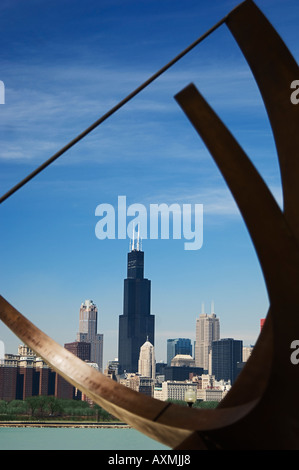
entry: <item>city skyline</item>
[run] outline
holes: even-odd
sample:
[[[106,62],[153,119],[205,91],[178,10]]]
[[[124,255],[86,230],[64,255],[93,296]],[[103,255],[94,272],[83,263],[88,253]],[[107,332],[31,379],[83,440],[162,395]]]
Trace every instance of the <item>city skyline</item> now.
[[[206,342],[205,347],[212,348],[212,342],[231,341],[241,343],[242,341],[232,337],[221,338],[220,331],[220,320],[214,312],[214,303],[212,300],[211,305],[211,314],[205,313],[204,305],[202,303],[201,312],[196,320],[196,324],[194,334],[195,340],[179,337],[166,339],[166,355],[157,362],[170,366],[173,357],[192,357],[194,361],[194,365],[198,366],[207,371],[211,374],[210,365],[210,361],[205,361],[198,356],[197,347],[201,349]],[[117,361],[119,365],[123,364],[124,360],[120,360],[120,356],[113,358],[107,358],[106,364],[103,364],[103,350],[104,334],[98,331],[97,323],[98,319],[98,309],[95,303],[90,299],[86,299],[81,305],[79,311],[79,330],[77,334],[77,338],[73,342],[64,344],[65,347],[79,357],[76,345],[81,349],[86,342],[89,346],[89,349],[82,349],[82,354],[89,357],[81,358],[97,365],[100,371],[103,371],[109,362]],[[134,278],[137,272],[143,280],[144,265],[144,261],[134,257],[139,251],[134,249],[134,243],[133,243],[128,254],[127,273],[129,278]],[[140,345],[133,344],[136,346],[137,366],[127,370],[118,367],[120,375],[124,373],[140,373],[140,363],[143,348],[148,352],[150,345],[152,349],[151,356],[155,363],[154,345],[149,341],[149,337],[146,333],[142,336],[147,337],[144,343],[140,337]],[[4,358],[4,354],[14,354],[14,351],[4,351],[0,358]],[[19,342],[18,349],[28,347]],[[255,345],[247,345],[243,348],[249,350]],[[265,319],[260,319],[260,330],[262,327]],[[133,258],[129,254],[135,251],[138,252],[133,254]],[[120,327],[118,333],[118,340],[120,333]],[[156,333],[154,329],[153,338]],[[125,298],[123,303],[126,304]],[[99,347],[99,351],[95,350]]]
[[[260,267],[243,221],[226,186],[206,149],[173,99],[176,93],[193,81],[229,126],[262,174],[280,202],[280,181],[273,138],[260,96],[247,64],[227,29],[223,26],[91,135],[0,206],[1,240],[1,294],[36,325],[61,344],[72,341],[76,334],[79,307],[85,299],[93,299],[98,307],[100,331],[104,336],[104,366],[117,355],[118,318],[123,306],[123,282],[130,239],[99,240],[94,233],[97,220],[95,211],[99,204],[106,203],[117,207],[118,197],[125,195],[129,204],[139,203],[146,207],[154,203],[203,204],[204,224],[203,246],[197,251],[185,251],[183,240],[143,240],[147,277],[152,280],[152,311],[156,319],[155,350],[157,361],[166,360],[166,339],[177,337],[195,338],[195,324],[203,303],[215,302],[215,311],[221,319],[221,336],[243,340],[244,345],[254,344],[259,333],[260,319],[267,315],[268,302]],[[240,2],[234,0],[149,2],[91,1],[84,5],[77,1],[54,1],[49,5],[30,0],[25,4],[12,0],[1,2],[1,80],[5,86],[5,103],[0,105],[0,127],[2,147],[0,153],[0,189],[3,194],[61,147],[222,18]],[[280,34],[296,59],[299,55],[297,26],[299,17],[298,1],[259,0],[255,1]],[[6,352],[16,350],[20,341],[1,323],[0,340],[4,342]]]

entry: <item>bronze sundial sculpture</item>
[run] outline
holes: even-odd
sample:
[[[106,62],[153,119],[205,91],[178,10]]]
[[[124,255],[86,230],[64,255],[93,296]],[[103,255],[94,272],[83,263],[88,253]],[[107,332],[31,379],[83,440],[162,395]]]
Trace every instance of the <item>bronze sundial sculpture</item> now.
[[[174,449],[191,450],[223,449],[246,450],[299,449],[299,409],[297,402],[299,383],[299,365],[293,358],[294,350],[299,344],[299,162],[297,155],[299,146],[299,107],[291,101],[291,84],[299,78],[298,65],[272,26],[251,0],[245,0],[221,22],[226,24],[240,47],[254,75],[265,105],[275,140],[281,173],[284,205],[281,210],[261,177],[232,135],[192,84],[177,94],[175,98],[208,148],[233,195],[245,222],[258,256],[266,284],[270,305],[266,320],[252,354],[229,392],[216,409],[206,410],[184,407],[160,401],[133,391],[111,380],[95,370],[73,355],[42,332],[4,299],[0,297],[0,318],[15,334],[39,355],[58,373],[89,396],[95,402],[139,431]]]

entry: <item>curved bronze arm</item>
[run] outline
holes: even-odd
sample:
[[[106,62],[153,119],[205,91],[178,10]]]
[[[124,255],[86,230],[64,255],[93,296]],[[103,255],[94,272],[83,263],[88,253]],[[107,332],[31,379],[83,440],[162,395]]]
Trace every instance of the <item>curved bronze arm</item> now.
[[[284,211],[279,208],[263,180],[232,135],[193,85],[189,86],[175,97],[209,149],[228,185],[239,207],[250,234],[260,262],[269,295],[270,307],[265,324],[250,358],[228,394],[215,410],[202,410],[186,408],[162,402],[135,392],[107,378],[61,347],[32,324],[4,299],[0,296],[0,318],[12,331],[48,363],[57,372],[107,410],[149,436],[173,448],[180,449],[299,449],[299,410],[297,406],[297,392],[299,384],[298,368],[290,360],[292,342],[299,333],[299,217],[297,212],[299,188],[298,147],[298,108],[290,102],[290,86],[292,81],[299,78],[298,66],[272,26],[251,0],[246,0],[226,17],[226,23],[240,46],[250,66],[260,88],[274,133],[281,169],[284,200]]]

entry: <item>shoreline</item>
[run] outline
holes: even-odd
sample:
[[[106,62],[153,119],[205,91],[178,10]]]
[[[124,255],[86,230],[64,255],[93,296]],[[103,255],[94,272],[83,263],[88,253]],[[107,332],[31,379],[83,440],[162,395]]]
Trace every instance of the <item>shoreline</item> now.
[[[63,422],[55,421],[51,422],[51,421],[1,421],[0,423],[0,427],[32,427],[65,428],[132,428],[125,423],[119,422],[121,423],[113,422],[109,423],[103,422],[76,422],[67,421]]]

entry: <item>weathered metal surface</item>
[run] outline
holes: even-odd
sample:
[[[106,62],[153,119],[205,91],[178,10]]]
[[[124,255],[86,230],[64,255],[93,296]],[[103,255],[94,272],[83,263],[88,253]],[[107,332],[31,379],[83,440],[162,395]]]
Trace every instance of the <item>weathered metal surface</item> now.
[[[233,34],[250,66],[263,98],[273,131],[280,165],[284,200],[283,212],[279,207],[265,183],[235,139],[197,90],[192,83],[177,95],[176,99],[205,143],[230,188],[246,224],[257,253],[264,276],[269,298],[270,306],[265,325],[251,357],[230,392],[220,404],[219,408],[233,407],[257,399],[256,406],[244,417],[231,426],[209,433],[209,443],[222,448],[269,449],[299,449],[299,409],[297,405],[297,392],[299,384],[299,369],[291,362],[292,344],[299,334],[299,235],[298,192],[299,162],[298,158],[299,138],[298,128],[299,120],[299,108],[290,102],[291,82],[299,76],[298,66],[281,39],[271,25],[251,1],[246,1],[230,14],[226,22]]]
[[[299,137],[296,133],[299,109],[290,102],[290,83],[299,77],[298,66],[275,31],[253,2],[247,0],[227,16],[226,23],[242,50],[260,88],[274,133],[281,170],[284,199],[284,210],[280,209],[263,180],[232,135],[192,84],[177,95],[176,99],[209,149],[238,205],[252,239],[264,276],[269,296],[270,307],[265,324],[250,358],[228,394],[215,410],[201,410],[169,404],[144,396],[110,380],[71,354],[38,329],[4,299],[0,296],[0,318],[15,334],[38,354],[57,372],[107,410],[145,434],[173,448],[180,449],[299,449],[299,411],[296,403],[299,380],[298,368],[291,361],[291,345],[299,333],[299,218],[295,211],[298,201],[298,178],[299,174],[297,153]]]

